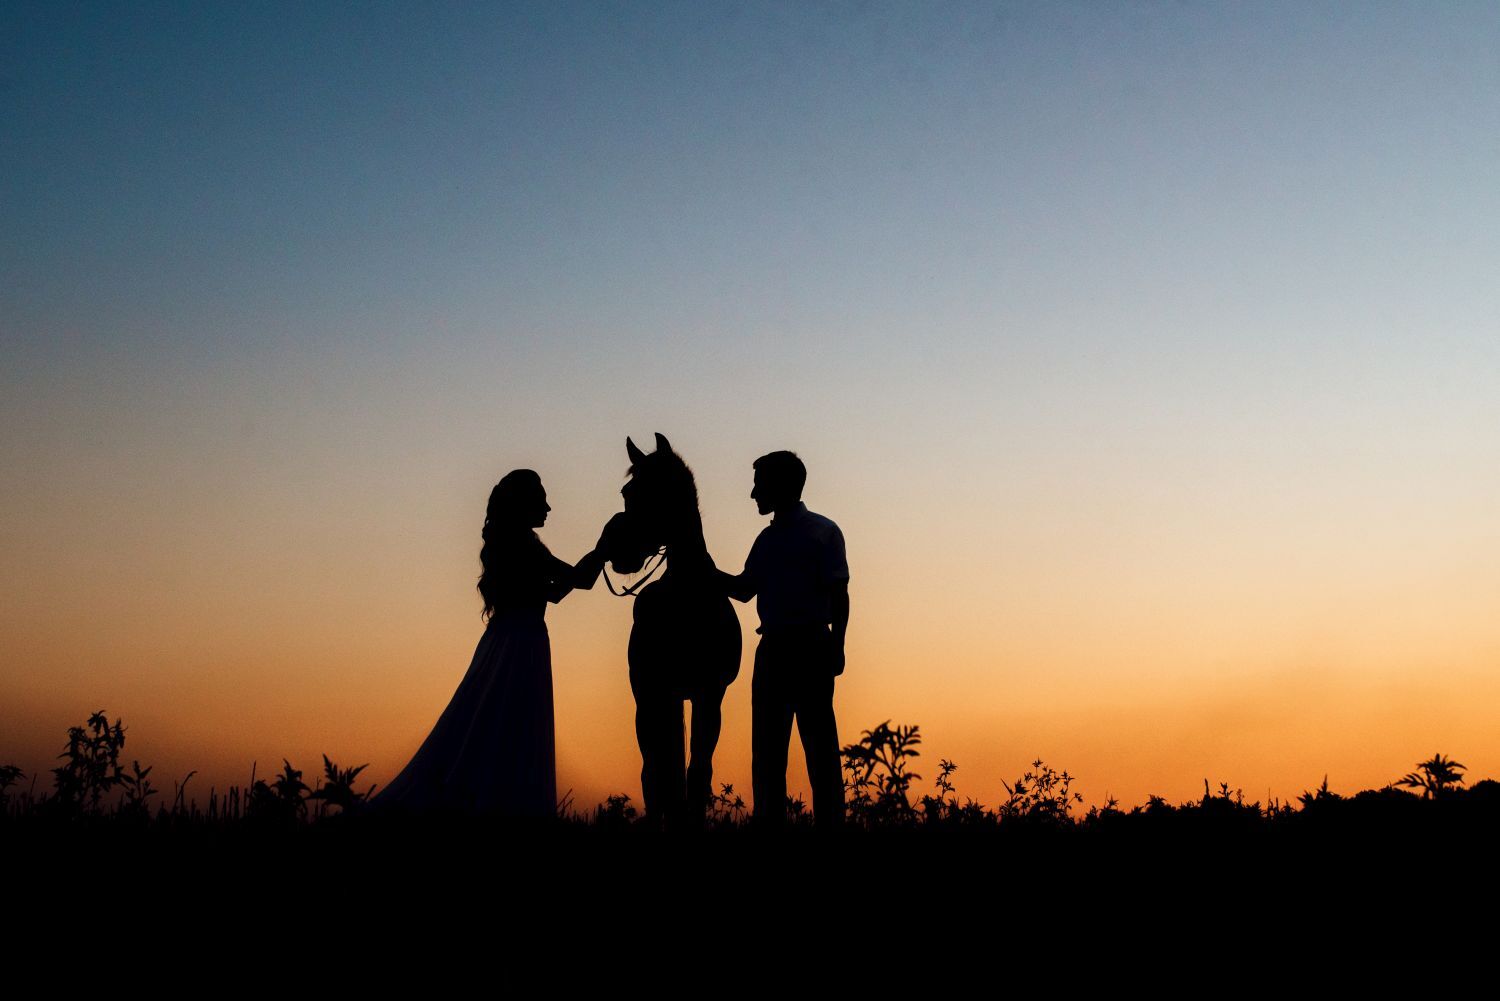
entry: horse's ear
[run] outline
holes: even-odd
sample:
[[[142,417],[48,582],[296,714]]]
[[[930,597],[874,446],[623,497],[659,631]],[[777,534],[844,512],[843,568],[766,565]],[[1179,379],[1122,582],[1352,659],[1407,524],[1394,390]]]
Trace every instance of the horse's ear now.
[[[660,432],[655,433],[656,449],[659,452],[673,452],[672,448],[669,442]]]
[[[627,437],[626,446],[628,456],[632,464],[636,464],[645,459],[645,455],[633,442],[629,437]]]

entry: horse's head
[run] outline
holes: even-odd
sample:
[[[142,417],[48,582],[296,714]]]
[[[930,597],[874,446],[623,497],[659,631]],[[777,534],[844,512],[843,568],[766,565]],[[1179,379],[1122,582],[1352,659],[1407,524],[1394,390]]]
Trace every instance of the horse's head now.
[[[621,490],[629,531],[622,533],[611,559],[616,571],[624,573],[635,572],[648,555],[681,537],[685,530],[701,533],[696,486],[692,472],[663,435],[656,433],[656,451],[646,454],[627,437],[626,448],[631,465],[628,471],[629,478]]]

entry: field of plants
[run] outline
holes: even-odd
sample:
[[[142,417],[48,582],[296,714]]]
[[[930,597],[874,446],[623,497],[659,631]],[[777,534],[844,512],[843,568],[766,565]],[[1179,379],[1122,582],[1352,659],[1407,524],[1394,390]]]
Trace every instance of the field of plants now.
[[[990,808],[956,794],[954,762],[940,760],[928,782],[916,771],[922,742],[918,727],[881,723],[843,749],[848,822],[837,832],[816,826],[799,800],[789,803],[790,824],[775,833],[759,829],[734,788],[722,787],[702,825],[690,831],[654,831],[623,794],[582,810],[565,801],[554,820],[530,823],[466,816],[393,817],[366,812],[361,770],[327,760],[313,777],[283,761],[281,771],[226,790],[157,789],[151,768],[125,758],[126,728],[100,711],[69,732],[50,777],[28,776],[13,766],[0,767],[0,850],[8,863],[8,912],[30,916],[29,931],[102,960],[120,950],[122,930],[149,928],[199,950],[223,950],[282,929],[328,938],[322,949],[359,948],[392,929],[456,942],[505,932],[510,952],[577,941],[662,949],[661,935],[718,942],[707,955],[770,935],[801,943],[830,937],[868,962],[909,961],[919,950],[949,961],[989,962],[995,942],[1051,936],[1028,946],[1065,958],[1073,937],[1128,941],[1176,955],[1191,942],[1224,942],[1232,935],[1317,938],[1331,926],[1378,928],[1448,915],[1492,899],[1500,783],[1467,780],[1465,766],[1439,753],[1382,788],[1342,797],[1322,785],[1288,802],[1259,803],[1222,784],[1185,803],[1083,804],[1068,773],[1034,760]],[[353,962],[343,954],[328,958],[340,970]]]
[[[848,818],[840,833],[818,832],[801,798],[788,800],[788,838],[928,833],[1075,843],[1130,839],[1254,837],[1273,840],[1334,833],[1389,837],[1408,832],[1495,832],[1500,815],[1500,784],[1487,779],[1469,784],[1465,765],[1438,753],[1384,787],[1344,797],[1329,790],[1326,782],[1291,801],[1254,802],[1225,783],[1213,789],[1205,780],[1203,797],[1174,805],[1159,796],[1126,808],[1113,799],[1089,806],[1071,787],[1075,777],[1038,759],[1004,787],[1005,798],[992,808],[956,794],[956,763],[940,759],[928,786],[916,770],[922,740],[919,728],[886,722],[864,732],[859,741],[842,748]],[[192,773],[168,791],[157,787],[150,767],[125,757],[126,727],[101,711],[70,731],[45,786],[13,765],[0,766],[0,829],[10,838],[37,836],[173,835],[295,837],[295,832],[322,830],[350,837],[365,829],[477,826],[532,837],[648,837],[651,832],[628,795],[614,795],[586,810],[565,798],[553,822],[542,824],[467,817],[390,819],[366,814],[364,805],[376,788],[359,782],[365,766],[343,767],[324,756],[321,772],[311,776],[284,760],[278,773],[251,779],[247,786],[189,794]],[[757,834],[748,803],[731,786],[723,785],[692,835],[726,838]]]

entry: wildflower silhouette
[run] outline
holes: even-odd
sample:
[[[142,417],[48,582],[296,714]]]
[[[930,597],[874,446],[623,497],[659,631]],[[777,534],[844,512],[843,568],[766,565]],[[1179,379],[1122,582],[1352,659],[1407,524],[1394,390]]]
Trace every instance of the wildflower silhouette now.
[[[1039,758],[1033,761],[1031,770],[1026,772],[1012,784],[1002,782],[1008,794],[1007,800],[999,806],[1001,820],[1022,820],[1047,826],[1067,827],[1072,823],[1071,806],[1083,803],[1082,795],[1070,790],[1074,777],[1065,771],[1058,772]]]
[[[263,780],[253,781],[246,808],[247,814],[265,820],[288,822],[306,815],[306,798],[310,788],[302,781],[302,773],[284,759],[284,770],[269,784]]]
[[[935,794],[924,795],[921,801],[922,814],[929,823],[940,821],[951,814],[956,806],[956,791],[952,781],[952,775],[957,769],[957,765],[947,759],[939,759],[939,772],[934,781]]]
[[[125,730],[119,719],[111,726],[104,711],[100,710],[90,716],[84,726],[72,727],[68,730],[68,745],[60,756],[65,764],[53,769],[56,807],[67,812],[78,812],[86,809],[97,810],[104,795],[123,781],[123,773],[119,763],[119,756],[125,742]]]
[[[1453,788],[1464,783],[1464,778],[1460,773],[1466,770],[1466,766],[1446,758],[1440,753],[1436,753],[1432,759],[1418,763],[1418,768],[1422,771],[1409,773],[1396,781],[1397,785],[1422,790],[1422,799],[1435,799],[1451,792]]]
[[[0,767],[0,818],[7,816],[10,808],[9,788],[26,775],[21,768],[13,764],[8,764]]]
[[[607,829],[628,827],[638,817],[638,811],[631,805],[631,797],[623,794],[608,795],[606,800],[596,807],[594,821],[596,826]]]
[[[352,811],[365,802],[373,793],[376,787],[373,783],[365,793],[355,792],[354,783],[360,772],[367,768],[367,764],[347,769],[341,769],[324,754],[323,759],[325,776],[318,788],[309,795],[309,799],[319,801],[320,816],[325,806],[335,806],[345,813]]]
[[[732,784],[721,784],[721,792],[710,795],[708,819],[711,823],[718,826],[734,826],[744,822],[748,814],[748,807],[742,796],[736,794]]]
[[[920,802],[922,818],[926,824],[970,827],[993,825],[996,818],[978,802],[969,797],[960,805],[952,777],[959,767],[949,759],[939,759],[939,772],[934,781],[935,794],[924,795]]]
[[[911,782],[922,776],[908,770],[908,760],[921,754],[915,748],[921,741],[917,725],[891,727],[889,719],[871,730],[866,730],[858,743],[846,746],[842,752],[844,770],[849,774],[846,783],[846,810],[850,819],[865,826],[894,822],[899,823],[915,819],[916,812],[910,801],[908,792]]]
[[[148,801],[151,796],[157,795],[157,791],[152,785],[148,777],[153,767],[142,768],[139,761],[132,761],[132,771],[121,775],[120,783],[124,790],[125,798],[122,808],[125,812],[140,815],[146,814],[148,810]]]
[[[1175,845],[1184,833],[1209,851],[1222,850],[1221,838],[1270,829],[1292,832],[1334,832],[1341,838],[1399,837],[1491,832],[1500,828],[1500,782],[1466,782],[1466,766],[1439,753],[1385,788],[1341,796],[1330,790],[1326,774],[1318,787],[1288,801],[1252,802],[1227,782],[1204,782],[1201,796],[1176,805],[1155,794],[1143,805],[1123,809],[1113,796],[1078,816],[1083,797],[1072,790],[1073,776],[1036,759],[1017,781],[1003,784],[1007,797],[992,810],[959,795],[956,763],[940,758],[930,792],[917,797],[913,787],[922,777],[911,768],[923,742],[919,728],[886,720],[841,751],[852,831],[899,829],[994,831],[1007,828],[1053,834],[1083,828],[1090,838],[1122,839],[1144,848],[1160,837]],[[206,811],[185,795],[194,771],[175,784],[169,805],[154,784],[157,771],[138,761],[120,766],[126,728],[99,710],[82,726],[69,728],[64,763],[53,769],[54,791],[49,795],[13,791],[25,774],[17,765],[0,765],[0,836],[37,836],[45,846],[56,829],[86,817],[89,829],[202,831],[242,824],[251,829],[321,824],[348,815],[376,830],[382,822],[358,809],[376,787],[360,792],[357,782],[368,765],[342,768],[324,754],[318,787],[312,790],[286,758],[278,775],[258,780],[253,767],[248,785],[209,789]],[[558,823],[615,832],[637,827],[640,816],[629,795],[612,795],[590,812],[570,812],[571,793],[558,805]],[[726,782],[710,798],[703,828],[710,839],[743,827],[750,822],[749,804]],[[797,796],[786,800],[792,828],[811,829],[813,817],[805,802]],[[1282,845],[1298,844],[1289,833]]]

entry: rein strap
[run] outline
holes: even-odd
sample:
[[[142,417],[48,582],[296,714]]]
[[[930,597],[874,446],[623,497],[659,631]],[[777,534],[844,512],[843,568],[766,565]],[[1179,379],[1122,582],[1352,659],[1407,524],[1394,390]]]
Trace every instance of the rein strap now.
[[[666,563],[666,550],[664,546],[655,555],[655,562],[651,564],[642,577],[630,586],[617,590],[610,578],[607,561],[601,568],[606,585],[610,593],[619,597],[634,597]]]

